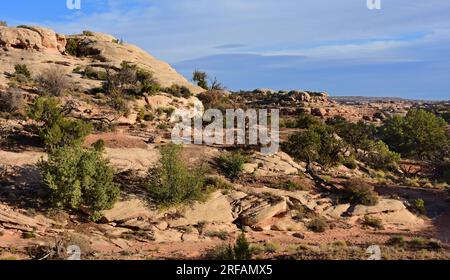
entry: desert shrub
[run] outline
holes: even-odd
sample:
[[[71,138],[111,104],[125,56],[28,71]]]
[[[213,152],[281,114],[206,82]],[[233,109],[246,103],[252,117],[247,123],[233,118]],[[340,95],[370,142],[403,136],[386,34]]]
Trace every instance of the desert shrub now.
[[[295,121],[294,126],[293,128],[291,124],[291,128],[309,129],[310,128],[313,126],[317,125],[321,125],[322,123],[319,119],[315,117],[310,114],[304,113],[300,113],[296,120]]]
[[[25,104],[25,101],[22,92],[17,88],[9,88],[6,92],[2,93],[0,93],[0,111],[4,112],[11,113],[15,112],[23,108]]]
[[[104,140],[102,139],[97,140],[94,144],[93,142],[92,147],[95,151],[101,152],[104,152],[106,144]]]
[[[415,209],[416,210],[421,214],[426,214],[426,210],[425,203],[423,199],[416,199],[413,204]]]
[[[97,80],[105,80],[106,78],[106,72],[102,71],[98,71],[93,68],[94,67],[89,66],[88,65],[82,73],[82,76],[90,79]]]
[[[248,241],[247,240],[244,233],[241,233],[236,241],[235,245],[221,245],[215,248],[208,254],[208,258],[216,260],[251,260],[253,256],[253,252]]]
[[[227,190],[233,189],[233,185],[229,183],[223,179],[219,177],[214,177],[210,176],[212,177],[207,177],[205,180],[205,185],[214,189]]]
[[[0,21],[0,26],[3,27],[7,27],[8,25],[6,21]]]
[[[238,178],[243,170],[244,166],[248,159],[247,156],[246,156],[239,151],[232,151],[234,152],[229,152],[217,158],[216,161],[217,164],[223,173],[229,178],[233,179]]]
[[[388,245],[395,246],[399,246],[404,244],[405,240],[403,236],[401,236],[395,235],[397,236],[392,236],[387,242]]]
[[[310,221],[307,225],[308,229],[314,232],[319,233],[324,232],[327,230],[328,226],[326,219],[319,217],[320,218],[315,218]]]
[[[118,186],[114,181],[114,169],[110,166],[108,161],[104,159],[101,153],[95,150],[85,149],[80,146],[65,146],[54,150],[50,153],[47,161],[41,161],[39,165],[43,178],[45,184],[50,194],[51,201],[54,207],[61,208],[79,209],[81,207],[85,207],[93,212],[93,218],[98,217],[97,212],[102,210],[111,208],[117,200],[120,191]]]
[[[65,51],[68,54],[74,56],[80,56],[79,44],[79,40],[74,38],[67,38],[67,41]]]
[[[48,149],[52,149],[67,145],[75,145],[83,143],[85,137],[91,133],[92,129],[92,125],[86,123],[81,120],[73,120],[65,118],[56,98],[40,97],[34,102],[29,111],[30,118],[42,123],[39,133],[40,137]]]
[[[307,190],[307,188],[294,181],[290,180],[286,181],[288,182],[281,182],[280,185],[282,189],[289,191],[303,191]]]
[[[342,162],[343,165],[348,168],[352,170],[356,169],[358,166],[354,158],[352,157],[345,157]]]
[[[383,229],[383,223],[381,219],[367,215],[365,217],[364,215],[363,225],[364,225],[377,229]]]
[[[448,143],[448,139],[446,129],[447,124],[444,119],[438,117],[432,113],[424,110],[414,110],[409,111],[405,117],[399,116],[394,116],[386,121],[380,131],[381,137],[384,142],[388,144],[391,149],[405,156],[421,158],[422,159],[432,159],[440,156],[441,153]]]
[[[193,73],[193,77],[192,80],[196,82],[198,86],[206,90],[208,90],[208,82],[207,84],[208,75],[204,72],[197,70],[196,69]]]
[[[153,74],[150,72],[139,68],[135,65],[132,65],[126,62],[122,62],[120,71],[114,71],[108,68],[105,75],[105,80],[103,83],[103,89],[107,94],[120,96],[127,95],[141,95],[145,93],[154,94],[160,90],[160,86],[158,82],[153,78]]]
[[[230,99],[230,98],[223,93],[223,92],[215,90],[211,90],[213,91],[208,91],[197,95],[198,99],[202,102],[206,110],[207,109],[216,109],[224,111],[225,110],[229,108],[231,108]]]
[[[386,170],[396,170],[398,167],[398,163],[401,159],[400,154],[389,150],[389,147],[385,143],[381,141],[371,142],[369,143],[370,148],[366,155],[363,158],[366,163],[371,167],[375,169]]]
[[[264,244],[263,249],[265,253],[267,253],[271,254],[276,253],[279,249],[280,245],[279,244],[272,241],[266,241]]]
[[[204,235],[208,237],[214,238],[218,238],[222,240],[227,240],[229,237],[228,232],[227,232],[223,230],[219,231],[207,231]]]
[[[357,123],[353,123],[349,122],[342,118],[338,117],[334,119],[327,122],[332,125],[338,135],[348,144],[351,146],[355,154],[358,154],[358,151],[361,150],[366,151],[368,147],[368,144],[370,141],[374,141],[376,133],[376,129],[374,125],[368,125],[361,121]]]
[[[92,129],[92,125],[86,123],[82,120],[75,120],[63,118],[56,123],[48,127],[44,127],[40,132],[40,137],[43,141],[46,147],[50,149],[53,149],[57,147],[78,145],[83,143],[85,138],[91,133]]]
[[[17,64],[15,65],[15,69],[14,76],[16,76],[21,75],[28,79],[31,78],[31,72],[28,68],[27,65],[23,64]]]
[[[187,98],[191,97],[192,95],[191,91],[186,86],[182,86],[176,85],[175,84],[170,87],[163,89],[163,91],[172,95],[176,97],[180,97]]]
[[[86,30],[82,32],[84,36],[93,36],[94,35],[92,31]]]
[[[342,192],[342,199],[346,202],[354,204],[359,204],[368,206],[372,206],[377,204],[379,199],[378,194],[374,191],[374,187],[370,185],[362,179],[352,179],[347,181]]]
[[[344,146],[344,142],[338,138],[336,136],[332,128],[327,125],[314,125],[307,129],[293,134],[289,137],[287,142],[282,143],[282,149],[295,158],[301,161],[307,162],[308,166],[313,162],[317,162],[326,167],[333,166],[339,163],[342,159],[342,151]]]
[[[205,179],[205,170],[202,166],[193,170],[189,170],[183,161],[180,160],[181,147],[176,145],[169,145],[161,148],[161,158],[158,165],[149,169],[148,173],[146,186],[152,199],[161,206],[168,206],[175,205],[189,201],[203,199],[205,195],[204,191]]]
[[[36,79],[40,92],[45,95],[56,96],[62,96],[64,92],[70,88],[70,83],[69,79],[65,75],[64,71],[58,67],[52,67],[43,71]]]

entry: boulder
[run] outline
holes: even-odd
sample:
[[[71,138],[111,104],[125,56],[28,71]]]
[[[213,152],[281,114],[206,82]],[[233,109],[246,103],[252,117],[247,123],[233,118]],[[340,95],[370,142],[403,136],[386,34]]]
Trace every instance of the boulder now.
[[[241,213],[239,217],[243,225],[252,226],[256,226],[262,224],[266,222],[272,218],[287,211],[287,206],[286,199],[283,198],[281,201],[272,204],[268,202],[265,202],[251,208]]]
[[[357,205],[352,212],[352,216],[364,216],[364,215],[380,213],[385,212],[391,212],[400,211],[406,209],[405,205],[400,201],[391,199],[381,199],[378,204],[374,206],[371,206]]]
[[[312,108],[311,111],[311,113],[313,116],[324,117],[326,116],[326,110],[323,108]]]

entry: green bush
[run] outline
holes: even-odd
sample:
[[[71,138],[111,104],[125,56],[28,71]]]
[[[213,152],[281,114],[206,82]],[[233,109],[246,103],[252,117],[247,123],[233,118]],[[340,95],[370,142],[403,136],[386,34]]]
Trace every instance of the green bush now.
[[[168,88],[165,88],[163,91],[172,95],[176,97],[180,97],[187,98],[191,97],[192,95],[191,91],[186,86],[182,86],[176,85],[175,84]]]
[[[370,148],[363,160],[371,167],[375,169],[384,170],[390,170],[395,171],[398,167],[398,163],[401,159],[400,154],[390,151],[388,146],[382,141],[378,141],[376,142],[372,142],[369,144]]]
[[[327,167],[337,165],[342,159],[342,151],[344,146],[344,142],[336,137],[336,136],[331,126],[325,125],[313,125],[305,130],[296,133],[290,136],[287,142],[282,143],[282,149],[287,153],[299,160],[305,162],[309,165],[314,162],[317,162],[322,165]]]
[[[403,236],[396,235],[396,236],[391,237],[387,242],[388,245],[395,246],[399,246],[404,244],[405,240]]]
[[[28,79],[31,78],[31,72],[28,68],[27,65],[23,64],[16,64],[15,67],[15,71],[14,76],[22,75]]]
[[[92,124],[87,124],[81,120],[74,120],[68,119],[63,116],[61,108],[59,107],[57,99],[54,98],[40,97],[34,103],[31,107],[29,113],[30,118],[43,123],[40,129],[39,134],[46,147],[50,150],[59,147],[69,145],[71,146],[81,144],[84,142],[85,137],[91,133],[92,129]]]
[[[322,123],[319,119],[309,114],[305,113],[300,113],[295,122],[295,127],[293,128],[307,129],[311,128],[313,126],[321,125]]]
[[[65,51],[68,54],[77,57],[81,55],[80,53],[79,46],[79,40],[75,38],[67,38],[67,41]]]
[[[423,199],[416,199],[413,204],[415,209],[421,214],[426,214],[426,210],[425,203]]]
[[[217,247],[210,253],[208,257],[215,260],[241,260],[239,261],[247,260],[251,260],[253,256],[253,253],[250,247],[250,245],[246,238],[244,233],[241,233],[236,241],[235,246],[229,245],[221,245]]]
[[[446,130],[447,124],[444,119],[438,117],[432,113],[424,110],[418,110],[414,109],[409,111],[405,117],[395,116],[386,121],[380,131],[382,139],[393,150],[400,153],[405,156],[421,158],[422,159],[432,159],[440,156],[441,153],[448,143],[448,139]]]
[[[93,36],[94,34],[92,31],[86,30],[84,32],[83,30],[83,35],[86,36]]]
[[[67,146],[55,149],[49,154],[48,161],[41,161],[39,165],[43,178],[45,186],[49,189],[52,205],[58,208],[65,208],[78,209],[81,207],[85,207],[93,212],[93,218],[98,217],[98,211],[111,208],[117,200],[120,191],[118,186],[114,181],[114,169],[110,166],[108,161],[103,158],[101,153],[95,150],[85,149],[80,146]]]
[[[354,204],[359,204],[369,206],[373,206],[377,204],[379,200],[378,194],[374,191],[374,187],[370,185],[362,179],[352,179],[347,181],[344,187],[342,195],[342,199],[346,202]]]
[[[320,218],[315,218],[310,221],[307,225],[308,229],[314,232],[319,233],[325,232],[327,230],[328,226],[326,219],[319,217]]]
[[[381,219],[374,217],[372,217],[367,215],[364,217],[363,224],[364,225],[377,229],[383,229],[383,223]]]
[[[358,166],[354,158],[352,157],[346,157],[342,162],[343,165],[348,168],[352,170],[356,169]]]
[[[122,97],[125,95],[141,95],[145,93],[152,94],[160,91],[160,86],[158,82],[153,78],[153,74],[146,70],[138,68],[137,65],[133,65],[126,62],[122,62],[120,71],[114,71],[110,69],[107,69],[104,80],[103,84],[103,88],[106,93],[112,96],[118,96]]]
[[[149,169],[148,173],[146,186],[152,199],[161,206],[170,206],[180,204],[189,201],[204,199],[205,195],[204,189],[205,183],[205,169],[202,167],[191,170],[187,168],[183,161],[180,160],[180,154],[182,147],[174,145],[169,145],[161,148],[161,157],[158,166]]]
[[[224,174],[229,178],[234,179],[238,178],[243,170],[244,166],[248,159],[248,157],[238,151],[233,151],[235,152],[230,152],[217,158],[216,161],[217,164]]]
[[[195,70],[193,74],[193,81],[197,82],[197,85],[202,88],[206,90],[208,90],[208,82],[207,84],[208,75],[204,72],[196,70]]]
[[[6,21],[0,21],[0,26],[3,27],[7,27],[8,25]]]

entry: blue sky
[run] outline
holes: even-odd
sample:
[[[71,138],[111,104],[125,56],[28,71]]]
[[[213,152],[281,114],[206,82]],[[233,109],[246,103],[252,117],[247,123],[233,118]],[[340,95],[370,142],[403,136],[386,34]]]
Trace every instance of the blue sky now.
[[[10,25],[27,24],[37,24],[52,28],[62,33],[77,33],[83,30],[92,30],[110,33],[130,43],[138,45],[160,59],[167,61],[188,78],[194,69],[203,69],[220,80],[232,90],[257,88],[322,90],[334,95],[390,96],[427,99],[450,99],[450,0],[381,0],[382,10],[368,10],[365,0],[113,0],[81,0],[82,10],[70,10],[66,8],[66,0],[2,1],[0,20],[6,20]]]

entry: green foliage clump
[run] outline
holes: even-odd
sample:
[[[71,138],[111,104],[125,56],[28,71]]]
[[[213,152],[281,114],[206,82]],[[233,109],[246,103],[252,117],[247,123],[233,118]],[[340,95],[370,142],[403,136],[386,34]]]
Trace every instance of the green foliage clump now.
[[[139,96],[145,93],[154,94],[160,90],[160,85],[153,77],[152,73],[143,69],[138,68],[137,65],[133,65],[126,62],[121,63],[121,69],[117,71],[107,69],[102,87],[105,93],[107,93],[112,99],[111,105],[116,109],[125,112],[128,110],[125,97],[130,96]]]
[[[81,55],[81,53],[79,47],[79,39],[73,38],[67,38],[67,41],[65,51],[69,55],[77,57]]]
[[[204,188],[205,184],[205,168],[201,167],[193,170],[189,170],[183,161],[180,160],[181,147],[176,145],[169,145],[161,148],[161,157],[158,166],[149,169],[148,173],[146,186],[152,199],[161,206],[171,206],[194,200],[202,200],[205,196]]]
[[[398,163],[401,158],[400,154],[389,150],[389,148],[384,142],[381,141],[369,142],[369,151],[365,154],[364,161],[371,167],[376,169],[385,170],[396,170],[398,167]]]
[[[311,220],[307,225],[308,229],[312,231],[317,233],[321,233],[326,231],[328,227],[327,221],[323,218],[322,217],[318,217]]]
[[[373,206],[377,204],[379,200],[378,194],[374,191],[374,187],[370,185],[362,179],[352,179],[347,181],[344,187],[342,194],[342,198],[345,202],[355,204],[359,204],[369,206]]]
[[[40,129],[39,134],[45,145],[49,150],[68,145],[71,146],[78,145],[84,142],[85,137],[91,133],[92,129],[92,124],[87,124],[81,120],[74,120],[65,118],[56,98],[40,97],[34,103],[31,107],[29,113],[29,117],[43,124]]]
[[[357,163],[354,158],[355,157],[347,157],[343,159],[342,164],[346,167],[352,170],[356,169],[358,167]]]
[[[190,98],[192,95],[191,91],[186,86],[182,86],[176,85],[175,84],[170,87],[163,89],[163,91],[172,95],[176,97]]]
[[[244,233],[241,233],[236,241],[235,245],[231,245],[226,246],[222,245],[218,247],[210,254],[210,258],[217,260],[251,260],[253,256],[253,253],[249,243],[246,238]]]
[[[197,82],[197,85],[202,88],[206,90],[208,90],[208,82],[207,84],[208,75],[204,72],[196,70],[195,70],[193,74],[193,81]]]
[[[248,157],[241,152],[239,151],[233,151],[221,156],[216,159],[216,162],[219,167],[226,176],[231,179],[235,179],[239,177],[244,168],[244,164],[248,161]]]
[[[415,201],[414,199],[414,204],[413,204],[415,209],[421,214],[426,214],[427,211],[426,210],[425,203],[423,199],[416,199]]]
[[[93,36],[94,34],[92,31],[86,30],[82,32],[84,36]]]
[[[315,117],[310,114],[304,113],[300,113],[295,122],[295,123],[294,127],[290,127],[293,128],[308,129],[314,126],[317,126],[322,124],[322,123],[319,119]]]
[[[378,218],[367,215],[364,217],[363,224],[364,225],[377,229],[382,229],[384,228],[382,220]]]
[[[337,117],[327,122],[334,127],[336,132],[346,143],[351,146],[356,154],[361,150],[366,151],[368,150],[369,143],[375,139],[376,131],[375,126],[366,124],[362,121],[355,123],[348,122],[342,118]]]
[[[313,162],[317,162],[325,166],[333,166],[339,163],[342,159],[342,151],[345,143],[337,137],[332,128],[327,125],[313,125],[308,129],[296,133],[290,136],[287,142],[283,143],[282,146],[283,150],[295,158],[308,163],[308,167]]]
[[[23,76],[28,79],[30,79],[32,74],[31,75],[31,71],[28,69],[27,65],[23,64],[16,64],[15,67],[15,71],[14,76],[22,75]]]
[[[7,27],[8,25],[6,21],[0,21],[0,26],[3,27]]]
[[[395,116],[387,120],[381,129],[381,136],[383,141],[388,144],[391,149],[405,156],[411,157],[415,157],[423,159],[432,159],[441,156],[443,148],[447,146],[449,141],[446,130],[447,124],[444,119],[438,117],[432,113],[424,110],[418,110],[414,109],[409,111],[405,117],[399,116]]]
[[[39,165],[45,184],[50,194],[52,205],[58,208],[65,208],[78,209],[81,207],[85,207],[93,212],[93,218],[98,217],[96,212],[113,207],[119,195],[120,191],[118,186],[114,181],[114,170],[98,151],[89,149],[85,149],[80,146],[66,146],[58,148],[49,153],[48,161],[41,161]]]

